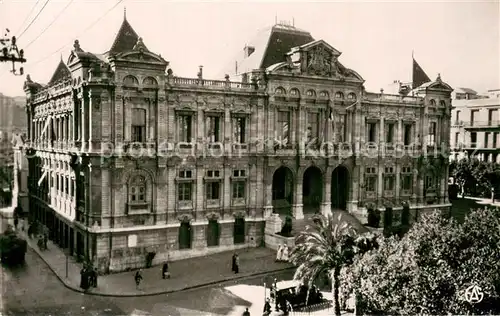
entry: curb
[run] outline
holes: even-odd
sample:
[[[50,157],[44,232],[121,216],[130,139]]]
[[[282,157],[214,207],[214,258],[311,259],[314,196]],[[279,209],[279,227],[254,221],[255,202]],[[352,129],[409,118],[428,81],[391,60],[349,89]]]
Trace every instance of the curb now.
[[[191,290],[205,287],[213,285],[247,278],[254,277],[286,271],[295,269],[295,267],[290,267],[271,270],[263,272],[259,272],[246,275],[241,275],[237,277],[231,278],[227,278],[206,283],[183,287],[183,288],[172,290],[164,290],[147,293],[127,294],[115,294],[98,292],[86,291],[71,285],[52,268],[52,267],[38,251],[32,247],[28,245],[41,259],[49,268],[53,272],[57,278],[67,289],[84,294],[96,296],[107,297],[141,297],[154,296],[164,294],[168,294]]]

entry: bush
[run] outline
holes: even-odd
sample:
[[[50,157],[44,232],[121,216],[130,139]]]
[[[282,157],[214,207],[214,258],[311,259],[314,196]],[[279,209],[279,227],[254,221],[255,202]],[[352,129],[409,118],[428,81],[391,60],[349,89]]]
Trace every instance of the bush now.
[[[292,227],[292,218],[289,216],[288,215],[285,219],[285,222],[281,230],[280,235],[284,236],[285,237],[291,237]]]
[[[379,210],[369,209],[368,212],[368,223],[367,225],[374,228],[379,228],[380,224],[381,216],[381,214]]]
[[[25,254],[27,250],[27,242],[23,239],[19,238],[16,234],[8,229],[4,234],[0,235],[0,254],[2,262],[9,265],[13,265],[22,264],[25,258]]]

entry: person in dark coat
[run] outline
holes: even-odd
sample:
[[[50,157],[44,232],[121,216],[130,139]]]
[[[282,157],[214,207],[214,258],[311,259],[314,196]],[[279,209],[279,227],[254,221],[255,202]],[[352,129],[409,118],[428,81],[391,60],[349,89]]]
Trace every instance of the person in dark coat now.
[[[143,278],[142,275],[142,269],[139,269],[136,273],[134,279],[135,277],[136,289],[138,289],[139,291],[140,284]]]
[[[89,280],[88,276],[87,267],[85,266],[81,269],[80,274],[81,274],[80,287],[81,288],[84,290],[87,290],[89,287]]]
[[[170,278],[170,274],[168,270],[169,269],[168,262],[166,262],[163,264],[162,271],[162,277],[163,279]]]
[[[95,288],[97,287],[97,280],[98,274],[97,276],[97,271],[92,265],[89,270],[89,273],[90,285]]]
[[[232,270],[230,271],[235,272],[236,270],[236,256],[237,256],[235,252],[232,257]]]
[[[247,307],[246,309],[242,316],[250,316],[250,313]]]
[[[263,314],[267,316],[269,316],[271,314],[272,308],[270,303],[270,299],[268,298],[267,297],[264,307]]]

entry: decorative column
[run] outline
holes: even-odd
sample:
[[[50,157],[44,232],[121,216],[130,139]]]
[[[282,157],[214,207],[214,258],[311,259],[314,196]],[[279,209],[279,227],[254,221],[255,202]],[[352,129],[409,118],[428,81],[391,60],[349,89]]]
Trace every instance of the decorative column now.
[[[325,216],[327,216],[331,214],[331,181],[332,177],[331,175],[331,171],[328,167],[327,170],[323,176],[323,197],[321,207],[321,213]]]
[[[265,193],[264,214],[264,218],[266,219],[270,217],[271,216],[273,212],[272,197],[272,179],[269,178],[269,176],[265,176],[264,182],[265,188]],[[267,168],[269,167],[265,167],[263,168]]]
[[[353,169],[351,175],[351,181],[349,189],[349,196],[350,198],[347,203],[347,208],[348,212],[353,214],[357,213],[358,204],[359,200],[358,196],[359,194],[359,185],[360,171],[361,165],[357,164],[353,167]]]
[[[304,218],[303,211],[303,178],[302,174],[296,176],[296,182],[294,187],[294,191],[293,195],[294,199],[294,203],[292,206],[292,214],[293,218],[298,219],[302,219]],[[299,168],[298,173],[302,172],[301,168]]]

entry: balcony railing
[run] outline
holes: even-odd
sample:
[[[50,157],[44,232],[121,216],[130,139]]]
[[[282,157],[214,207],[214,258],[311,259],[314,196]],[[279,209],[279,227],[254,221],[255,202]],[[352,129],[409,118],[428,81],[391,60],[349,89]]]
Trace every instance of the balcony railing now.
[[[169,83],[175,86],[189,86],[194,87],[194,86],[207,88],[224,89],[236,89],[251,90],[256,89],[256,85],[252,83],[235,82],[219,80],[210,80],[194,78],[174,77],[168,80]]]
[[[406,103],[412,104],[416,104],[421,103],[423,99],[419,97],[410,96],[394,95],[388,94],[370,93],[366,93],[365,96],[366,100],[370,101],[385,102]]]
[[[498,120],[490,120],[488,121],[480,121],[462,122],[464,127],[477,127],[479,128],[482,127],[500,127],[500,121]]]

